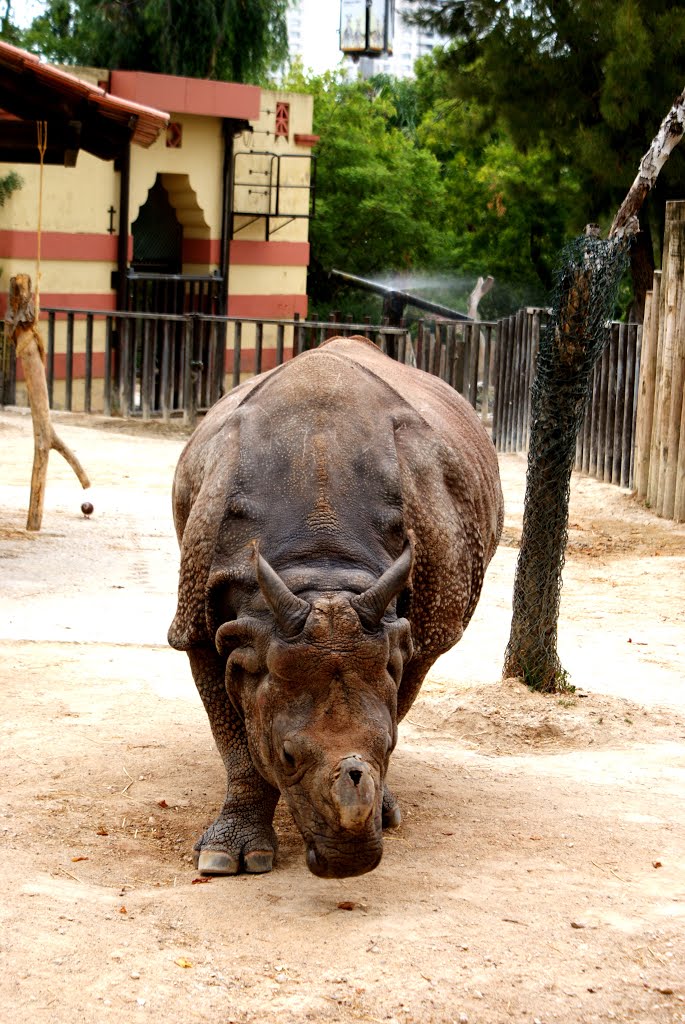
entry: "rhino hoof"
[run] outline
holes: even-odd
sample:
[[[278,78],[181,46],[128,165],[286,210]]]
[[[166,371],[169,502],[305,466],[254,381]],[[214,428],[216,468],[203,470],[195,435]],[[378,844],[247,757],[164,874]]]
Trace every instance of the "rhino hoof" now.
[[[208,849],[202,849],[197,856],[196,868],[201,874],[208,875],[233,875],[238,874],[240,867],[239,859],[226,852]]]
[[[401,823],[402,817],[399,805],[395,804],[392,808],[383,811],[382,820],[382,826],[384,829],[391,828],[397,828]]]
[[[245,865],[245,871],[248,873],[265,873],[271,871],[273,866],[273,851],[267,850],[257,850],[246,853],[244,857]]]

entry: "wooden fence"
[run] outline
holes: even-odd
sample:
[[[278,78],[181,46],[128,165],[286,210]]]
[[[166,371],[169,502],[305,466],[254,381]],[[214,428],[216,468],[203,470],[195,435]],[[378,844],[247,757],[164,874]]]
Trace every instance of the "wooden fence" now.
[[[645,310],[643,354],[639,377],[639,394],[637,428],[635,486],[637,494],[659,515],[681,523],[685,519],[685,201],[667,203],[662,264],[662,270],[655,272],[652,291],[648,292]]]
[[[635,324],[613,323],[611,338],[593,372],[591,397],[578,438],[575,468],[605,481],[625,487],[632,486],[637,402],[637,370],[640,360],[641,328]],[[498,451],[514,452],[527,450],[531,418],[531,388],[535,372],[541,332],[547,312],[540,309],[526,309],[498,322],[495,344],[495,402],[493,414],[493,440]]]
[[[411,328],[336,321],[262,320],[191,313],[180,315],[44,307],[47,358],[46,372],[50,405],[55,409],[167,419],[181,415],[190,424],[227,390],[245,380],[337,335],[362,334],[374,340],[387,354],[444,378],[488,419],[491,402],[491,368],[494,356],[495,323],[420,321]],[[25,401],[20,381],[16,380],[12,345],[0,346],[0,366],[4,371],[0,380],[0,405]]]
[[[180,416],[190,424],[227,390],[252,375],[278,365],[294,355],[317,346],[333,335],[363,334],[374,339],[385,352],[440,377],[465,396],[488,426],[492,422],[492,437],[498,452],[515,452],[527,449],[531,414],[531,391],[545,310],[528,308],[498,322],[453,322],[425,319],[411,327],[300,320],[272,321],[214,316],[202,314],[166,315],[49,308],[47,314],[47,377],[51,408],[167,419]],[[610,344],[593,372],[592,397],[578,440],[576,468],[611,483],[633,486],[635,421],[641,329],[635,325],[613,324]],[[15,395],[10,360],[5,373],[5,400]]]

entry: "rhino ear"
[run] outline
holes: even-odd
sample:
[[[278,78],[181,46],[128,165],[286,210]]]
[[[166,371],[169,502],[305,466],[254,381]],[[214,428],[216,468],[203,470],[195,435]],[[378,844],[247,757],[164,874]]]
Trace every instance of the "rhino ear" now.
[[[257,622],[247,617],[226,622],[220,626],[216,633],[215,640],[216,649],[220,655],[227,655],[232,664],[238,665],[246,671],[252,674],[259,672],[262,662],[258,650],[260,646],[261,631]]]

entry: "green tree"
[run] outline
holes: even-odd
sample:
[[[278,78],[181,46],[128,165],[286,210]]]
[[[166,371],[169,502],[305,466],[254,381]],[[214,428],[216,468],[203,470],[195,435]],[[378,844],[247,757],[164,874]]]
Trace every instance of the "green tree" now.
[[[440,50],[416,62],[416,84],[420,122],[417,134],[421,144],[432,151],[442,165],[446,195],[446,218],[453,240],[449,260],[456,274],[462,275],[470,282],[481,275],[493,274],[497,285],[483,302],[480,313],[490,317],[503,314],[521,305],[544,303],[551,284],[556,253],[568,235],[569,226],[578,215],[579,184],[572,170],[560,160],[542,136],[525,152],[518,150],[503,122],[477,101],[455,98]]]
[[[685,0],[564,0],[563,4],[552,0],[411,0],[414,20],[436,28],[453,42],[443,57],[443,66],[449,74],[453,96],[476,102],[506,128],[520,154],[543,142],[560,165],[572,167],[581,184],[584,201],[584,221],[598,221],[607,226],[634,177],[641,158],[673,100],[685,83]],[[651,233],[655,227],[660,238],[665,199],[682,196],[685,185],[685,153],[675,150],[641,215],[642,232],[631,256],[637,308],[642,306],[644,292],[651,283],[653,260]]]
[[[327,273],[334,268],[372,278],[418,269],[446,266],[445,193],[439,162],[428,149],[418,146],[400,124],[401,115],[392,100],[388,82],[346,82],[339,73],[328,73],[320,77],[308,77],[295,67],[284,87],[306,92],[314,95],[314,131],[322,137],[317,149],[316,215],[311,224],[312,263],[310,270],[310,294],[319,313],[326,314],[335,305],[352,313],[353,309],[340,299],[339,286],[330,280]]]
[[[20,45],[22,36],[21,29],[14,24],[13,17],[13,7],[12,0],[4,0],[4,3],[0,4],[0,38],[15,45]]]
[[[23,179],[16,172],[12,171],[3,177],[0,177],[0,207],[3,206],[9,197],[23,185]]]
[[[47,0],[44,12],[35,18],[23,37],[24,46],[55,62],[244,82],[259,82],[282,64],[287,54],[286,0],[195,0],[194,4],[183,0]]]

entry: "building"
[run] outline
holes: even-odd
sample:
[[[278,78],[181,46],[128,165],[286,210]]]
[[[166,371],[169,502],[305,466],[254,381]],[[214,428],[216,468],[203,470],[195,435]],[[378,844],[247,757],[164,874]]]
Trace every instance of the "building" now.
[[[79,69],[79,81],[93,96],[168,112],[169,124],[147,148],[124,143],[101,159],[85,150],[69,158],[60,150],[60,164],[44,158],[42,200],[39,204],[41,170],[35,149],[31,165],[16,166],[2,149],[1,176],[18,169],[25,183],[0,209],[0,263],[6,288],[14,273],[34,273],[40,231],[40,309],[120,310],[179,313],[189,310],[265,319],[289,319],[307,312],[306,276],[309,259],[308,231],[311,199],[312,131],[312,97],[271,91],[252,86],[143,73]],[[36,70],[34,57],[0,43],[0,109],[7,76]],[[55,381],[63,374],[67,340],[62,332],[55,342]],[[94,339],[93,366],[104,377],[104,338]],[[48,128],[48,148],[58,133],[73,130],[54,122]],[[263,369],[269,368],[273,342],[265,335]],[[84,327],[72,341],[77,353],[85,351]],[[38,114],[33,108],[24,124],[35,135]],[[75,77],[52,69],[57,82]],[[6,297],[0,297],[0,313],[4,312]]]

